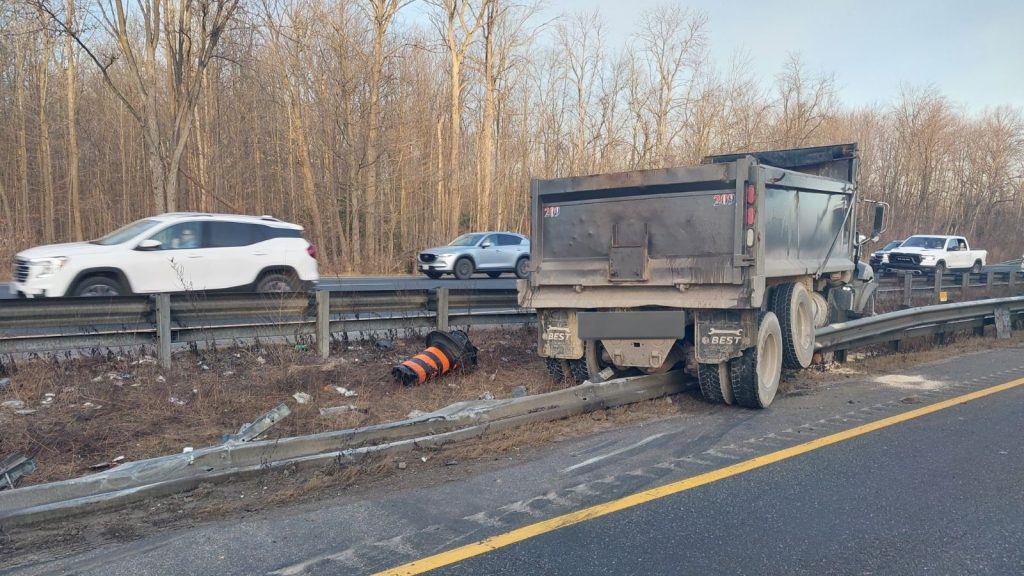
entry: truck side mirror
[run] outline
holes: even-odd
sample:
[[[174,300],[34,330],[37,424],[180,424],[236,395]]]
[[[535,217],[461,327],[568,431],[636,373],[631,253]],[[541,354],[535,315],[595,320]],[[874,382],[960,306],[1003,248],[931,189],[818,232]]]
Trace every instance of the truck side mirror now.
[[[874,212],[874,217],[872,237],[876,239],[879,237],[883,229],[885,212],[885,206],[881,204],[876,204]]]

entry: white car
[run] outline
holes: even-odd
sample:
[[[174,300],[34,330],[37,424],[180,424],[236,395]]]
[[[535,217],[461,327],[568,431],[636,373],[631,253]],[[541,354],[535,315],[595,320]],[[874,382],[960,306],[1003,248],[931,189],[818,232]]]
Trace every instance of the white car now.
[[[191,213],[168,213],[137,221],[93,241],[39,246],[16,254],[12,290],[18,297],[107,296],[200,290],[237,290],[267,292],[295,291],[312,288],[319,279],[315,246],[302,238],[302,227],[270,217]]]

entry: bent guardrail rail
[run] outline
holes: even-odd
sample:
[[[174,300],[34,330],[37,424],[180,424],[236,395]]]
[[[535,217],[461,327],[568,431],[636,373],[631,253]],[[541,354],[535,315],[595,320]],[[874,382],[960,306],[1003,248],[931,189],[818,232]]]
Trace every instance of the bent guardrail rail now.
[[[333,462],[354,463],[367,456],[401,453],[423,448],[436,449],[447,444],[519,426],[551,421],[595,410],[648,400],[682,392],[690,383],[680,370],[662,374],[622,378],[599,383],[586,383],[556,391],[516,398],[459,402],[412,419],[355,429],[349,429],[282,439],[221,444],[184,453],[127,463],[109,470],[73,479],[0,491],[0,529],[111,508],[146,498],[190,490],[205,482],[215,482],[291,466],[304,467],[321,465]]]

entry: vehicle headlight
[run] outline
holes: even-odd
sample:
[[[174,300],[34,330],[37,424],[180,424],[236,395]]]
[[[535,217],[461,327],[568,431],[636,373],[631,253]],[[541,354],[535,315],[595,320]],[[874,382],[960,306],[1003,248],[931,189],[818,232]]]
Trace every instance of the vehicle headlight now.
[[[438,259],[448,259],[452,258],[456,256],[456,254],[452,253],[444,253],[437,255]]]
[[[44,258],[34,259],[30,261],[31,266],[38,268],[38,272],[35,275],[36,278],[44,278],[52,276],[58,272],[67,262],[69,258],[63,257],[53,257],[51,258]]]
[[[935,261],[936,257],[932,255],[926,255],[922,257],[922,262],[930,262]]]

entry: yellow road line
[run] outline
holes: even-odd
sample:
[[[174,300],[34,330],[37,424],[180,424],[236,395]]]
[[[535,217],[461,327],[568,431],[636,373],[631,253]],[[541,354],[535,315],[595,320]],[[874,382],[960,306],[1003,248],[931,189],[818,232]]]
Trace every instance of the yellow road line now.
[[[719,469],[543,521],[532,524],[470,544],[418,560],[378,573],[373,576],[415,575],[446,566],[511,545],[542,534],[708,484],[778,462],[831,445],[961,404],[1010,389],[1024,384],[1024,377],[916,409],[761,456]]]

